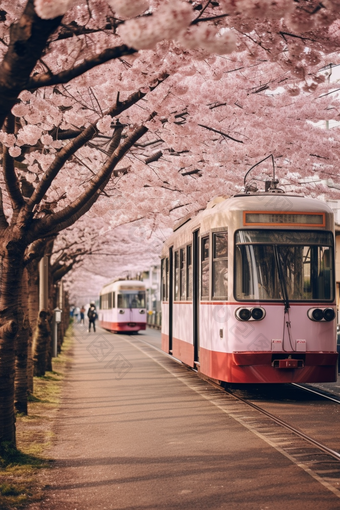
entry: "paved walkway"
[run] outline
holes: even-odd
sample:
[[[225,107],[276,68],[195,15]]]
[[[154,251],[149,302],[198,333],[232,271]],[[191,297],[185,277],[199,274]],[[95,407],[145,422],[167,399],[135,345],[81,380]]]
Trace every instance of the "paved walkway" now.
[[[142,343],[142,338],[159,343],[159,332],[152,331],[132,336],[110,334],[102,330],[89,334],[79,325],[75,329],[76,338],[72,368],[65,384],[64,395],[56,427],[57,440],[50,453],[55,460],[55,468],[42,472],[41,477],[46,486],[46,500],[39,505],[31,505],[29,510],[151,510],[155,509],[208,510],[296,510],[335,510],[340,508],[340,499],[281,454],[208,401],[203,392],[216,391],[216,398],[222,398],[221,393],[169,358]]]

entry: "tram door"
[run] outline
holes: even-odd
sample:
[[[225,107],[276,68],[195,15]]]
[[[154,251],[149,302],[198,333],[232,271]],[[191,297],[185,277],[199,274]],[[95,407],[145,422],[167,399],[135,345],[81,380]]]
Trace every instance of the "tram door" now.
[[[192,295],[193,303],[193,332],[194,354],[194,362],[199,362],[199,352],[200,348],[199,341],[199,230],[193,231],[193,258],[192,262],[193,266],[193,279],[192,277],[193,289]]]
[[[169,252],[169,294],[168,298],[169,300],[169,353],[172,353],[173,333],[173,314],[174,282],[173,259],[173,247],[170,247]]]

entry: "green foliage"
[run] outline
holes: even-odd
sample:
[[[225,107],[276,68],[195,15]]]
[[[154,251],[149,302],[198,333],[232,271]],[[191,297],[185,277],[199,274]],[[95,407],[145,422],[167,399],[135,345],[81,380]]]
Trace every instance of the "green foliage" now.
[[[3,443],[0,452],[0,486],[1,510],[19,509],[23,507],[28,501],[32,501],[32,497],[36,498],[37,494],[35,488],[34,475],[37,469],[48,465],[45,460],[34,455],[28,454],[16,448],[10,443]]]
[[[40,467],[46,463],[43,460],[32,455],[24,453],[13,446],[11,443],[6,442],[1,445],[0,451],[0,467],[3,468],[10,467],[15,465],[19,466],[23,466]]]

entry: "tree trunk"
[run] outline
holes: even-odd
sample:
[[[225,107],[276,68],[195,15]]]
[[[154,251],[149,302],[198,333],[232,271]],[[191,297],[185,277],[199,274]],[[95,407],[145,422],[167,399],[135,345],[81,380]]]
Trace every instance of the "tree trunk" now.
[[[48,311],[42,309],[39,313],[36,331],[33,340],[33,350],[34,376],[44,376],[46,371],[46,352],[47,344],[51,334],[49,322],[50,315]]]
[[[28,364],[27,368],[28,378],[28,389],[30,393],[33,393],[33,375],[34,371],[33,364],[33,348],[32,341],[33,337],[36,333],[37,323],[39,311],[39,293],[38,260],[34,260],[27,266],[28,274],[28,313],[30,325],[31,332],[31,336],[29,340],[28,353]]]
[[[49,356],[49,352],[51,344],[51,329],[50,325],[51,315],[48,309],[49,305],[49,286],[48,288],[49,258],[48,249],[53,245],[49,242],[45,253],[39,263],[39,307],[38,326],[33,337],[33,352],[34,374],[36,376],[43,376],[48,368],[47,363]]]
[[[28,279],[27,270],[25,269],[23,273],[22,290],[21,314],[18,334],[16,339],[15,348],[16,361],[15,368],[15,407],[17,411],[27,414],[28,377],[27,370],[28,348],[29,339],[31,335],[31,331],[29,321],[27,309],[28,295]]]
[[[23,262],[24,252],[22,243],[15,241],[9,241],[5,247],[5,251],[2,262],[2,276],[0,302],[0,308],[1,312],[0,319],[1,323],[0,330],[0,446],[4,442],[10,442],[15,446],[16,442],[15,423],[14,392],[15,366],[15,341],[18,330],[19,316],[18,306],[21,298],[21,288],[23,269]]]

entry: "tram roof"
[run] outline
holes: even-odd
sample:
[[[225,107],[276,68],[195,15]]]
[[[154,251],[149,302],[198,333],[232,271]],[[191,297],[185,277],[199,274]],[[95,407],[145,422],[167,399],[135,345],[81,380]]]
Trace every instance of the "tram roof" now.
[[[185,244],[191,240],[187,236],[192,236],[192,232],[199,228],[202,235],[213,229],[222,228],[228,226],[232,228],[241,228],[242,224],[243,211],[286,213],[325,213],[326,217],[326,227],[330,230],[334,230],[333,216],[333,212],[326,202],[316,199],[305,197],[301,195],[293,194],[265,192],[256,192],[258,193],[239,194],[229,198],[221,197],[217,197],[210,201],[205,209],[200,211],[194,216],[187,215],[174,225],[174,232],[165,243],[164,247],[171,246],[177,237],[180,244]],[[318,229],[318,224],[314,226]]]
[[[116,279],[112,280],[114,281],[109,282],[103,286],[100,292],[101,295],[103,292],[107,292],[111,290],[117,290],[120,286],[123,287],[133,287],[136,289],[143,289],[145,288],[145,284],[143,281],[139,280],[131,280],[120,278]]]

